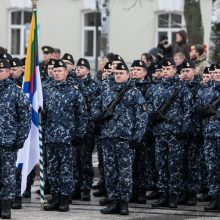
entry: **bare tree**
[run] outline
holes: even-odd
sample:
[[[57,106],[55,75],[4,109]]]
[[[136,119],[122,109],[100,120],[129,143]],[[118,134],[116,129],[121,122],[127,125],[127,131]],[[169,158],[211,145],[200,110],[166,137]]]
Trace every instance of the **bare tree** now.
[[[220,0],[214,0],[213,3],[213,8],[211,22],[211,32],[209,50],[209,62],[212,63],[220,62]]]
[[[204,34],[204,32],[202,22],[201,12],[200,5],[200,1],[198,0],[185,0],[184,9],[184,14],[186,23],[186,27],[188,36],[188,40],[190,44],[203,44]]]

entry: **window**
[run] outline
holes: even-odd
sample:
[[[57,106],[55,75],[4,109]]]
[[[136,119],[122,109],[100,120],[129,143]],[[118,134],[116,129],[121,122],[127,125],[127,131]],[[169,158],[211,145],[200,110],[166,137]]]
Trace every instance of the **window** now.
[[[9,48],[9,52],[14,56],[21,57],[21,58],[25,56],[27,47],[27,43],[28,38],[27,36],[29,33],[30,24],[32,15],[32,12],[30,11],[22,11],[18,10],[20,11],[11,11],[9,14]]]
[[[180,30],[183,26],[183,19],[181,14],[175,13],[164,13],[158,15],[158,28],[157,43],[158,43],[160,38],[162,35],[166,35],[168,38],[170,42],[170,43],[174,44],[175,42],[175,33]]]
[[[88,58],[94,59],[96,56],[96,47],[97,45],[98,52],[97,56],[100,56],[100,46],[101,28],[101,14],[98,12],[90,12],[84,14],[83,33],[83,51],[82,56]],[[98,30],[96,34],[96,23]],[[97,35],[97,40],[96,38]]]

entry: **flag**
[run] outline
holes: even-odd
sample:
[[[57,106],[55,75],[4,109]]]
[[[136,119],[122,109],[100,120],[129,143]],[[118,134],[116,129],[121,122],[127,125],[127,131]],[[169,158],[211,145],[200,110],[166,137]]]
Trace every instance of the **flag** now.
[[[39,139],[39,132],[38,109],[43,107],[43,102],[42,89],[40,75],[38,54],[38,50],[37,15],[37,10],[33,9],[32,19],[31,21],[30,32],[27,50],[26,58],[25,71],[23,81],[23,91],[29,98],[32,118],[31,124],[31,128],[28,137],[25,142],[23,148],[19,150],[17,160],[17,167],[22,168],[22,176],[21,191],[22,195],[26,188],[27,178],[28,175],[34,167],[39,161],[40,154]]]

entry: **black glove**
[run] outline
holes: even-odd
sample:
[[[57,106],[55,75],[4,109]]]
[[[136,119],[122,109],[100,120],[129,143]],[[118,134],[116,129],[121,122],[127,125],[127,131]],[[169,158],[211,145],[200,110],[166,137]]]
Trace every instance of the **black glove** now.
[[[73,141],[73,145],[78,146],[80,146],[84,144],[85,138],[83,137],[75,137]]]
[[[16,151],[24,147],[22,146],[25,144],[18,144],[18,142],[15,142],[12,147],[13,148],[11,149]]]
[[[140,146],[140,142],[133,140],[128,142],[130,143],[129,144],[130,148],[135,150],[136,149]]]

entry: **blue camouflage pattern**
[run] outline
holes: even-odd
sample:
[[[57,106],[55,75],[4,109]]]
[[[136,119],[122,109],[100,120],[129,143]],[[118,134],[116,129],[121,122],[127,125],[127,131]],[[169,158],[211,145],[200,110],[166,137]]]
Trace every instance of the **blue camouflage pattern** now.
[[[161,121],[154,124],[153,131],[156,139],[155,142],[155,148],[156,166],[158,174],[158,178],[157,187],[159,192],[163,192],[172,193],[178,195],[182,190],[183,185],[182,180],[182,169],[183,149],[182,144],[177,135],[182,132],[187,134],[190,130],[190,126],[191,122],[190,117],[190,110],[191,106],[192,96],[188,88],[184,84],[180,82],[174,77],[172,78],[162,79],[160,83],[155,84],[149,91],[148,98],[148,105],[149,115],[158,110],[163,102],[169,99],[174,93],[174,91],[178,91],[178,92],[170,105],[169,105],[164,113],[165,115],[165,119]],[[178,87],[178,90],[175,89]]]
[[[138,89],[128,82],[127,84],[116,84],[116,83],[103,92],[96,100],[93,106],[92,110],[92,114],[95,120],[102,114],[102,110],[107,107],[116,96],[118,92],[126,86],[130,87],[121,101],[116,107],[114,113],[114,117],[107,123],[102,126],[101,138],[123,138],[130,141],[133,140],[140,142],[144,134],[147,122],[147,109],[146,104],[144,98]]]
[[[61,83],[54,80],[50,85],[50,87],[45,90],[44,97],[44,108],[43,117],[44,123],[43,123],[45,134],[45,143],[62,143],[71,144],[75,137],[79,137],[83,138],[85,136],[87,129],[87,114],[85,105],[85,101],[82,95],[77,87],[70,84],[66,81]]]
[[[207,179],[208,183],[209,193],[211,195],[216,195],[220,193],[220,169],[219,171],[220,163],[219,159],[220,153],[219,145],[220,143],[220,119],[219,115],[220,109],[220,105],[218,105],[214,115],[202,118],[202,122],[204,139],[204,149],[205,161],[208,175]],[[205,85],[200,89],[198,93],[197,98],[194,110],[199,108],[203,109],[211,103],[215,99],[219,97],[220,91],[220,82],[216,81],[209,81],[207,85]]]
[[[28,98],[23,94],[21,89],[16,86],[14,82],[9,79],[0,81],[0,109],[1,113],[0,118],[0,171],[0,185],[1,183],[0,192],[0,199],[3,200],[14,199],[15,195],[16,181],[16,169],[17,149],[22,148],[27,137],[30,129],[31,119],[30,111],[29,102]]]
[[[47,157],[48,159],[47,172],[49,183],[51,187],[50,189],[51,193],[59,193],[60,195],[69,196],[73,193],[74,187],[73,164],[75,159],[74,154],[75,149],[72,145],[64,143],[47,143],[46,146]]]
[[[92,153],[95,147],[95,138],[94,131],[95,127],[93,119],[91,115],[91,109],[94,102],[96,98],[100,93],[100,91],[99,84],[92,79],[91,74],[89,74],[85,79],[81,79],[76,77],[75,75],[74,80],[74,82],[79,88],[85,100],[86,104],[86,108],[88,116],[88,126],[85,139],[84,138],[84,143],[81,144],[81,146],[76,146],[76,152],[77,158],[76,165],[74,171],[74,172],[79,173],[75,176],[77,176],[76,183],[81,189],[82,190],[86,190],[86,189],[90,190],[92,187],[94,175],[92,161]]]
[[[134,155],[133,149],[131,149],[127,140],[119,139],[106,138],[102,140],[103,148],[104,169],[105,177],[105,185],[107,192],[107,196],[109,200],[120,200],[125,202],[129,202],[131,196],[132,188],[132,164]]]

